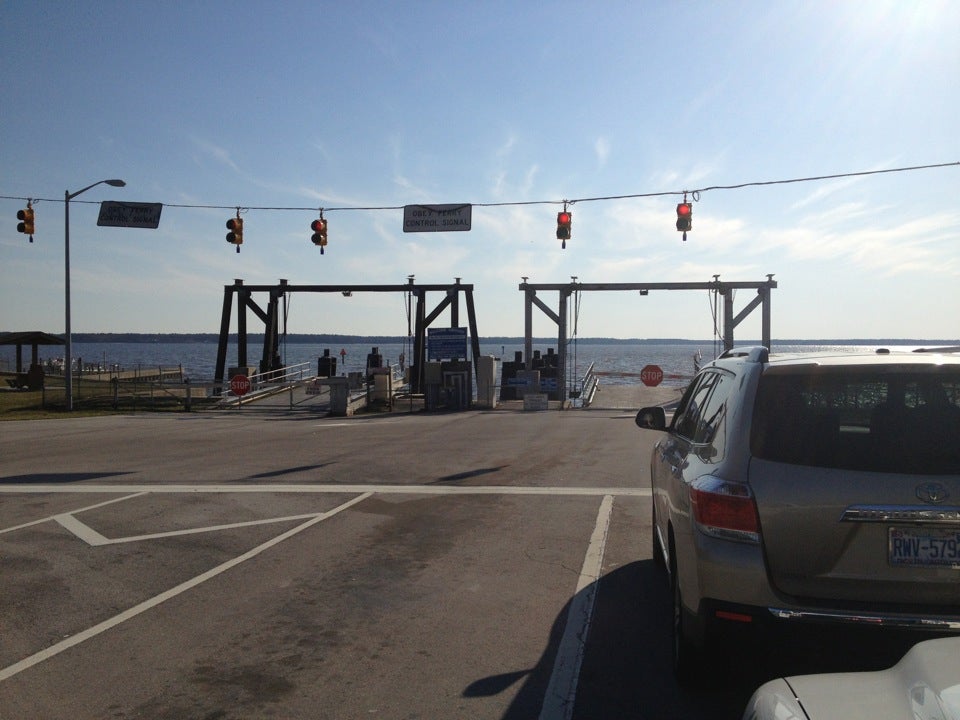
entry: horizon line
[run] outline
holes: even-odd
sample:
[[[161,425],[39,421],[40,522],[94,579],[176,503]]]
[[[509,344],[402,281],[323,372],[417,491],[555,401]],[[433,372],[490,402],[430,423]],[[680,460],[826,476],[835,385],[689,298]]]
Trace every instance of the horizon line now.
[[[169,338],[198,338],[215,341],[219,340],[218,332],[72,332],[74,342],[124,342],[115,338],[130,338],[126,342],[139,342]],[[771,344],[847,344],[868,345],[882,343],[917,344],[960,344],[960,338],[897,338],[889,337],[873,338],[771,338]],[[405,342],[413,336],[389,334],[304,333],[287,333],[284,337],[288,343],[304,344],[326,340],[357,343],[369,341]],[[722,343],[721,338],[637,337],[590,336],[568,338],[568,342],[599,342],[653,344]],[[480,342],[525,342],[525,337],[521,335],[491,335],[479,335]],[[557,336],[533,336],[532,341],[539,343],[556,343]],[[736,345],[753,344],[762,344],[759,339],[749,338],[737,341]],[[247,338],[263,338],[264,332],[249,332]],[[236,339],[238,333],[232,332],[227,335],[230,340]],[[0,337],[9,332],[1,331]]]

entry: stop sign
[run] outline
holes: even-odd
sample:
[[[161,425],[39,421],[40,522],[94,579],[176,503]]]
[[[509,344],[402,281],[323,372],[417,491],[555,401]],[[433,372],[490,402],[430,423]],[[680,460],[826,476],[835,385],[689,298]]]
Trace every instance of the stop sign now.
[[[647,365],[641,370],[640,377],[644,385],[651,387],[659,385],[662,381],[663,377],[663,371],[658,365]]]
[[[248,393],[252,387],[249,378],[245,375],[239,374],[234,376],[230,380],[230,389],[233,394],[237,396],[242,396]]]

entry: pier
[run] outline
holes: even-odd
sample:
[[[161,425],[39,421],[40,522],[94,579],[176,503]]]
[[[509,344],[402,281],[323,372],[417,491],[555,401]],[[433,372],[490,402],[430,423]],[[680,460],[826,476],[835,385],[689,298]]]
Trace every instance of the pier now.
[[[122,382],[136,381],[161,383],[166,382],[183,382],[184,378],[183,370],[181,365],[164,367],[138,366],[137,368],[128,370],[118,369],[104,369],[98,366],[94,369],[88,369],[74,373],[74,378],[86,381],[103,382],[117,381]]]

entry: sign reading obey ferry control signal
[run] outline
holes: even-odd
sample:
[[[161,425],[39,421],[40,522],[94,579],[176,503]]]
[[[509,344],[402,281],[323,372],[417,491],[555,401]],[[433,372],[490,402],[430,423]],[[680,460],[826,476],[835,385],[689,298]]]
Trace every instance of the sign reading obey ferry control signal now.
[[[153,229],[158,228],[162,209],[162,203],[121,202],[117,201],[102,201],[97,226],[126,227]]]
[[[471,230],[472,212],[472,204],[446,204],[444,205],[410,205],[404,206],[404,213],[403,232],[433,232],[466,231]]]

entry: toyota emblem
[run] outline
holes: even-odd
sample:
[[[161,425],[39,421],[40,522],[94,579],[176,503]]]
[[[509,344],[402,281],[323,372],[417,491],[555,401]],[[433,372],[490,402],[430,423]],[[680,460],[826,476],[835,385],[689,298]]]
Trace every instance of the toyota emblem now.
[[[949,497],[949,493],[945,486],[939,483],[933,482],[929,482],[917,486],[916,491],[917,498],[929,504],[939,504],[945,501]]]

